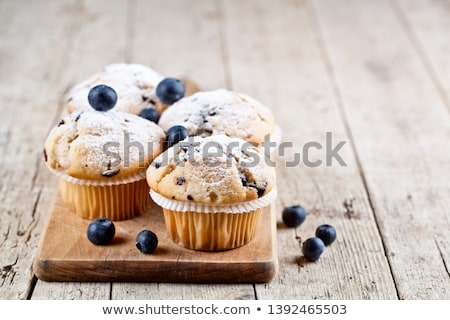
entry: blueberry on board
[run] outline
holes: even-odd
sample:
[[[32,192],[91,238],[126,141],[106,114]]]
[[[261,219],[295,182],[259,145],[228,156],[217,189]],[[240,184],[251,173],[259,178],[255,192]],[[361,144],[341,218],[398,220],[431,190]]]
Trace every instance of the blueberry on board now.
[[[186,128],[180,125],[176,125],[176,126],[171,127],[168,131],[166,136],[167,146],[170,147],[174,145],[180,141],[184,140],[189,134]]]
[[[155,123],[158,123],[159,119],[159,115],[155,108],[145,108],[140,111],[139,116]]]
[[[312,261],[316,261],[320,257],[323,252],[325,248],[325,246],[323,242],[320,238],[314,237],[312,237],[303,242],[302,247],[302,252],[304,256],[305,257],[309,260]]]
[[[97,245],[105,245],[110,243],[113,238],[115,234],[115,227],[112,221],[106,218],[99,218],[92,221],[89,225],[87,229],[87,236],[89,240],[93,243]]]
[[[136,246],[139,251],[146,254],[151,254],[156,248],[158,244],[158,239],[156,235],[156,234],[149,230],[143,230],[138,233],[138,234],[136,238]]]
[[[336,230],[333,226],[326,224],[325,224],[318,226],[315,233],[316,237],[320,238],[324,243],[327,246],[331,244],[331,243],[335,241],[337,234],[336,235]]]
[[[106,85],[101,84],[94,87],[89,91],[88,96],[88,101],[92,108],[98,111],[107,111],[113,108],[117,102],[117,95],[114,89]]]
[[[291,206],[285,207],[282,213],[282,219],[285,224],[289,227],[296,227],[300,225],[305,221],[306,217],[306,210],[301,206],[297,205],[293,205]]]
[[[185,93],[185,87],[184,83],[180,80],[175,78],[165,78],[157,85],[156,92],[157,97],[164,103],[170,105],[174,103],[184,97]]]

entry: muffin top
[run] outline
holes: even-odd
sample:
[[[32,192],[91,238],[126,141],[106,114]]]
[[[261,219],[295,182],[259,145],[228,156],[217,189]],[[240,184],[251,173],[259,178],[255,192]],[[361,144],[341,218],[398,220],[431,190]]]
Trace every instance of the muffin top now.
[[[133,64],[117,63],[105,66],[101,71],[91,76],[73,87],[68,94],[66,98],[65,107],[70,114],[76,110],[88,108],[89,104],[87,98],[89,90],[93,87],[99,84],[104,84],[113,87],[119,96],[119,100],[113,111],[120,111],[138,114],[142,109],[151,107],[156,109],[160,112],[164,107],[162,103],[156,96],[156,88],[158,84],[163,78],[162,76],[150,68],[139,64]]]
[[[46,140],[44,150],[44,158],[48,167],[55,172],[71,178],[109,182],[128,178],[136,174],[144,172],[154,158],[162,152],[165,136],[163,130],[154,123],[145,119],[128,113],[111,111],[100,112],[90,108],[76,111],[62,119],[57,126],[51,130]]]
[[[275,168],[266,164],[264,156],[259,149],[248,142],[238,138],[231,138],[224,135],[217,135],[208,137],[189,137],[170,148],[155,158],[147,171],[147,182],[152,190],[168,199],[206,204],[219,205],[231,204],[258,199],[270,192],[275,187]]]
[[[240,138],[253,144],[257,145],[263,142],[266,135],[272,133],[275,126],[274,119],[270,110],[258,101],[244,94],[234,92],[224,89],[216,89],[218,90],[198,92],[178,101],[164,111],[158,123],[163,130],[167,132],[172,126],[181,125],[185,127],[191,136],[208,136],[220,134],[224,134],[228,136]]]

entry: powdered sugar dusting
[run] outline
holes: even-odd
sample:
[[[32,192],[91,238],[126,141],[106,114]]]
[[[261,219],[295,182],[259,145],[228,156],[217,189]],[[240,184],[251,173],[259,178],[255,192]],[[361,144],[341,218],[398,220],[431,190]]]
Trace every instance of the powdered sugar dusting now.
[[[261,150],[248,142],[238,138],[231,138],[224,135],[214,135],[204,138],[197,136],[189,137],[170,148],[154,160],[147,172],[147,179],[151,188],[166,197],[181,201],[192,200],[201,203],[227,204],[259,198],[271,190],[275,184],[275,169],[268,165]],[[183,177],[182,182],[178,183],[180,177]]]
[[[118,101],[113,110],[118,111],[122,111],[137,114],[144,108],[149,107],[154,107],[156,102],[160,100],[156,96],[156,87],[163,77],[153,70],[143,65],[137,64],[132,64],[118,63],[105,66],[101,71],[95,74],[78,84],[71,90],[67,96],[67,107],[70,113],[76,110],[88,108],[89,104],[87,98],[89,90],[93,87],[100,84],[104,84],[114,88],[118,95]]]
[[[153,158],[161,152],[164,135],[163,131],[154,123],[134,115],[122,112],[101,112],[90,109],[85,109],[73,113],[62,120],[59,126],[53,129],[48,136],[45,146],[48,159],[47,163],[50,168],[62,171],[66,174],[75,178],[88,179],[109,179],[113,176],[117,178],[126,176],[146,169]]]
[[[234,92],[224,89],[216,89],[218,90],[200,92],[180,100],[167,109],[162,115],[159,124],[165,131],[175,125],[183,125],[188,131],[190,135],[208,136],[213,135],[224,134],[233,137],[237,137],[255,143],[261,143],[265,135],[271,133],[274,128],[274,119],[269,109],[256,100],[244,94]]]

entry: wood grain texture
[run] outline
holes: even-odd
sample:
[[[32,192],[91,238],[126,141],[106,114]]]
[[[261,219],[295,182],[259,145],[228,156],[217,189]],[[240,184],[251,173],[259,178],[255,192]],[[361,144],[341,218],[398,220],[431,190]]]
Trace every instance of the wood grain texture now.
[[[449,189],[449,95],[449,8],[447,2],[438,0],[389,0],[366,1],[308,0],[250,1],[204,0],[191,2],[178,0],[56,1],[0,0],[0,299],[281,299],[448,299],[450,290]],[[147,64],[165,76],[188,76],[205,89],[227,87],[252,95],[273,109],[278,123],[283,127],[284,140],[295,144],[277,164],[280,195],[277,205],[279,272],[270,284],[193,284],[109,282],[48,282],[36,280],[31,269],[43,226],[53,198],[55,180],[42,163],[41,147],[48,131],[62,116],[61,97],[69,87],[110,63],[123,61]],[[347,141],[340,153],[347,166],[286,166],[309,140],[325,145],[327,132],[332,132],[333,142]],[[338,229],[338,238],[316,263],[308,263],[301,256],[299,241],[313,235],[315,227],[321,223],[332,223]],[[307,221],[297,229],[287,229],[281,221],[281,207],[302,203],[309,211]],[[324,159],[325,151],[311,148],[309,160]]]
[[[277,164],[279,192],[278,232],[280,273],[270,284],[256,286],[258,299],[396,299],[396,292],[372,211],[366,193],[333,92],[314,29],[314,23],[308,15],[308,10],[303,2],[291,1],[282,6],[272,1],[247,2],[237,1],[224,1],[224,23],[233,90],[245,92],[259,99],[273,110],[283,132],[284,141],[294,144]],[[314,236],[315,228],[322,223],[329,223],[337,228],[338,238],[316,263],[309,263],[303,257],[299,246],[302,240]],[[340,153],[348,166],[341,166],[335,162],[327,167],[325,151],[312,148],[308,156],[310,161],[322,160],[323,164],[316,167],[308,167],[306,160],[294,165],[293,161],[295,153],[305,155],[302,147],[310,141],[326,146],[326,132],[332,132],[333,147],[340,141],[346,142]],[[281,220],[281,211],[284,206],[302,204],[308,211],[307,221],[297,229],[286,228]]]
[[[69,41],[65,38],[74,21],[68,10],[72,2],[58,3],[53,2],[41,7],[38,3],[28,3],[24,6],[12,1],[0,2],[0,75],[0,131],[0,189],[1,193],[0,198],[0,268],[1,272],[0,283],[0,298],[25,299],[30,295],[34,282],[31,265],[42,225],[42,218],[48,210],[44,207],[49,203],[49,191],[44,177],[40,177],[42,150],[41,146],[47,132],[49,125],[55,114],[55,109],[51,101],[57,101],[62,88],[55,85],[62,74],[63,61],[59,58],[65,55],[69,48]]]
[[[124,62],[126,55],[127,31],[125,27],[128,20],[127,14],[128,2],[124,0],[111,2],[102,0],[93,2],[74,1],[73,3],[65,3],[63,14],[59,13],[52,16],[56,25],[69,24],[62,32],[63,43],[67,43],[65,51],[58,51],[55,58],[56,63],[59,67],[59,74],[55,76],[52,82],[48,83],[49,88],[43,91],[56,93],[50,97],[44,95],[42,104],[47,107],[47,111],[42,113],[42,118],[34,121],[41,124],[42,129],[48,132],[59,120],[65,113],[62,107],[62,98],[64,94],[70,87],[94,73],[99,71],[104,65],[117,62]],[[65,282],[64,283],[37,281],[33,293],[34,298],[68,299],[104,299],[110,296],[110,283],[94,284]],[[42,185],[51,190],[52,195],[56,184],[55,177],[46,169],[41,156],[43,142],[46,140],[44,134],[39,142],[31,145],[39,151],[39,164],[36,179],[36,184]],[[50,211],[50,200],[46,206],[45,216]],[[21,140],[27,141],[28,137]]]
[[[276,272],[278,265],[276,246],[275,221],[273,211],[268,207],[263,210],[262,219],[265,223],[261,223],[253,241],[246,245],[232,250],[213,252],[206,252],[187,249],[172,242],[166,231],[162,209],[154,204],[147,211],[132,219],[114,222],[116,233],[111,245],[100,246],[92,245],[85,234],[91,220],[81,218],[68,209],[62,200],[60,193],[56,192],[41,239],[33,269],[38,278],[45,281],[73,281],[162,282],[201,283],[249,283],[270,281]],[[135,246],[136,235],[143,229],[152,230],[158,237],[158,246],[153,254],[142,254]]]
[[[450,3],[438,0],[414,0],[410,1],[400,0],[394,0],[391,4],[399,20],[403,25],[416,51],[426,68],[430,78],[433,82],[442,100],[450,112],[450,43],[448,35],[448,31],[450,27]]]
[[[350,127],[380,229],[399,295],[400,299],[448,299],[450,292],[450,279],[445,258],[450,254],[450,221],[448,207],[450,164],[449,158],[450,142],[450,121],[447,110],[418,54],[387,1],[364,2],[348,1],[344,9],[337,1],[315,1],[314,5],[334,73],[334,80],[340,94],[344,111]]]
[[[167,1],[134,1],[133,22],[130,27],[133,34],[130,44],[132,51],[130,58],[133,62],[141,63],[151,66],[166,76],[187,76],[204,90],[226,87],[226,71],[223,61],[220,28],[220,17],[221,13],[216,1],[205,0],[190,2],[179,0],[171,0]],[[255,298],[253,286],[244,284],[232,284],[221,286],[216,293],[211,285],[180,285],[152,284],[148,286],[132,283],[114,283],[112,287],[112,299],[131,299],[135,297],[146,297],[186,299],[206,299],[216,297],[222,297],[230,299],[244,297],[251,297]]]

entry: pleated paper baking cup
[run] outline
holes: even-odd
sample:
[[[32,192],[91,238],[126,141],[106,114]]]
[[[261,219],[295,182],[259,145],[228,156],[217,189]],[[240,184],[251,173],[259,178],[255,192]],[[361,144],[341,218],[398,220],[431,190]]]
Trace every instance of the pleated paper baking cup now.
[[[77,215],[90,220],[103,217],[114,221],[121,220],[130,219],[143,212],[152,204],[151,200],[148,196],[148,186],[145,179],[143,179],[129,183],[110,185],[85,185],[78,183],[73,183],[63,178],[59,178],[59,188],[62,199],[67,206]]]
[[[163,208],[173,211],[184,212],[214,213],[222,213],[235,214],[254,210],[265,207],[274,202],[277,196],[277,189],[275,186],[268,194],[258,199],[232,204],[208,204],[175,200],[164,197],[151,189],[150,194],[154,202]]]
[[[163,209],[164,213],[166,228],[168,234],[173,242],[190,249],[204,251],[218,251],[234,249],[248,244],[254,237],[261,221],[262,208],[239,214],[219,213],[212,213],[208,214],[201,212],[181,212]]]
[[[254,238],[260,222],[263,208],[273,203],[277,195],[277,189],[273,188],[267,195],[255,200],[226,205],[215,205],[180,201],[169,199],[152,190],[151,189],[150,194],[154,202],[162,207],[164,213],[166,229],[168,234],[173,242],[190,249],[205,251],[217,251],[233,249],[247,244]]]

